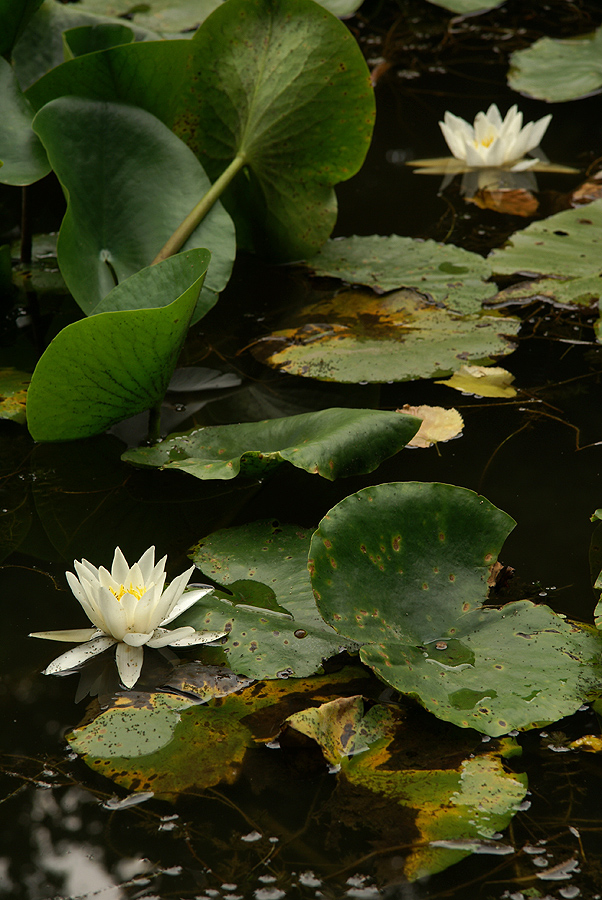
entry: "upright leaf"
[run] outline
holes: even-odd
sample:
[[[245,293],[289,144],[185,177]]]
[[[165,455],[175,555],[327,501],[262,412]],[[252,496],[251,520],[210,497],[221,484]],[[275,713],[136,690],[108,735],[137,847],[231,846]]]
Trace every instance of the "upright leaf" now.
[[[29,21],[42,4],[44,0],[0,0],[0,55],[6,57],[10,56],[11,50]]]
[[[176,256],[138,274],[114,289],[114,307],[121,311],[106,312],[74,323],[61,331],[46,350],[34,371],[27,401],[28,426],[34,439],[41,441],[71,440],[98,434],[122,419],[148,409],[161,399],[167,387],[196,305],[209,258],[207,251],[196,250]],[[130,309],[120,309],[119,300],[122,294],[139,294],[145,304],[154,301],[156,308]]]
[[[2,122],[0,133],[0,183],[15,185],[26,185],[37,181],[49,173],[50,167],[44,148],[39,139],[32,129],[32,123],[34,112],[29,102],[22,93],[11,65],[5,59],[0,59],[0,115]]]
[[[79,304],[87,314],[93,313],[112,288],[151,263],[157,253],[194,204],[209,189],[209,181],[193,153],[159,120],[142,109],[73,97],[61,97],[45,106],[36,116],[34,127],[47,148],[51,162],[67,196],[68,208],[62,224],[58,244],[58,260],[65,281]],[[214,302],[228,280],[235,254],[235,238],[233,222],[218,202],[187,242],[184,249],[207,247],[211,252],[211,264],[193,321],[201,317],[204,305],[210,300]],[[136,305],[157,305],[152,299],[142,304],[144,294],[140,294]]]

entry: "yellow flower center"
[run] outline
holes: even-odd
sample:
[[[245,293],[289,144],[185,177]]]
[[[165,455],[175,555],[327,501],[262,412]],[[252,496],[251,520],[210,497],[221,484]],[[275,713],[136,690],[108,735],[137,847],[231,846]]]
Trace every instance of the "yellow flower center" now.
[[[146,592],[146,587],[138,588],[134,588],[132,584],[127,589],[123,584],[116,590],[112,588],[108,588],[118,601],[126,594],[132,594],[138,601]]]
[[[484,139],[479,143],[475,141],[475,147],[478,149],[479,146],[487,148],[488,147],[492,144],[495,139],[495,135],[492,135]]]

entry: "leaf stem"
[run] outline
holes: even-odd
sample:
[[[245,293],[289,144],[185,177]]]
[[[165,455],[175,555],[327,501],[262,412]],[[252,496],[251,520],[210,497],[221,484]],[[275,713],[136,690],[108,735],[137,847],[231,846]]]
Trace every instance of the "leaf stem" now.
[[[154,265],[178,252],[189,237],[207,214],[226,188],[247,162],[245,154],[239,153],[228,166],[171,236],[157,255],[150,265]]]
[[[155,405],[149,409],[149,413],[148,434],[147,439],[149,444],[155,444],[161,439],[161,413],[162,399],[159,399]]]

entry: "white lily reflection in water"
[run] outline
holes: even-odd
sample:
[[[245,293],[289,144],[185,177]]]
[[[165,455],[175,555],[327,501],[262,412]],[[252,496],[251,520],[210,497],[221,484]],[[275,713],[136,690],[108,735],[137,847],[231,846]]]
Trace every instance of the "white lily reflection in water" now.
[[[191,625],[170,629],[165,627],[212,589],[208,584],[185,591],[195,566],[176,577],[165,590],[165,556],[155,565],[155,547],[149,548],[131,569],[118,546],[115,551],[111,572],[103,567],[97,568],[86,560],[74,561],[77,576],[70,572],[65,573],[71,589],[94,627],[66,630],[30,633],[31,637],[77,643],[81,645],[65,652],[48,665],[43,674],[57,674],[74,668],[116,644],[116,661],[120,679],[126,688],[132,688],[138,680],[142,667],[144,645],[152,648],[173,647],[185,647],[212,642],[224,636],[224,632],[196,631]]]
[[[577,169],[551,164],[538,146],[552,118],[551,114],[523,126],[523,117],[514,104],[503,119],[496,104],[492,104],[486,112],[478,112],[472,125],[461,118],[448,111],[439,125],[453,156],[409,161],[408,165],[415,167],[418,174],[436,174],[445,176],[441,189],[445,189],[457,174],[463,174],[461,193],[469,198],[480,192],[504,190],[537,190],[537,183],[533,173],[537,171],[564,173],[576,173]]]

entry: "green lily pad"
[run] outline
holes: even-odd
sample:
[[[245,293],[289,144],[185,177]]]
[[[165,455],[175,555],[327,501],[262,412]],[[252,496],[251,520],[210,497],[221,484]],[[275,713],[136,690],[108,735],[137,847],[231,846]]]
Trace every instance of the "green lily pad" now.
[[[73,97],[61,97],[46,105],[36,116],[34,127],[44,143],[53,167],[67,196],[68,206],[58,240],[58,259],[63,276],[77,302],[88,315],[98,310],[102,301],[114,286],[149,265],[194,204],[211,186],[193,153],[162,122],[142,109]],[[218,201],[186,243],[183,250],[205,247],[211,251],[211,262],[192,322],[200,318],[228,282],[236,250],[236,241],[233,222]],[[136,307],[154,305],[139,294]]]
[[[382,297],[363,291],[343,292],[305,308],[295,318],[295,326],[276,331],[254,346],[253,353],[258,359],[281,371],[325,381],[382,383],[448,375],[465,364],[490,363],[493,357],[509,354],[514,348],[509,339],[519,331],[520,319],[481,314],[459,315],[435,304],[423,295],[413,290],[404,289]]]
[[[600,255],[602,244],[602,200],[597,200],[583,207],[563,211],[547,218],[530,224],[527,228],[514,234],[503,248],[492,251],[488,258],[494,273],[499,276],[520,273],[555,276],[559,279],[558,291],[567,290],[567,278],[581,278],[599,274],[602,270]],[[551,283],[546,281],[546,288],[551,289]]]
[[[374,471],[383,460],[393,455],[406,445],[419,428],[420,420],[414,417],[374,410],[334,409],[263,421],[194,429],[187,433],[169,438],[154,446],[125,451],[122,458],[136,465],[183,470],[202,480],[228,480],[240,474],[256,477],[284,461],[330,480]]]
[[[590,34],[570,38],[554,39],[544,36],[526,49],[514,52],[511,56],[508,83],[513,90],[549,102],[561,102],[588,96],[602,90],[602,27]]]
[[[74,323],[63,329],[51,343],[36,366],[28,393],[27,416],[30,433],[37,441],[70,440],[98,434],[122,419],[148,409],[162,398],[166,390],[198,299],[209,256],[206,250],[191,250],[138,273],[115,288],[105,299],[109,307],[120,311],[105,312]],[[132,309],[136,302],[155,303],[157,308]],[[122,298],[125,309],[120,308]]]
[[[438,304],[443,304],[449,309],[462,314],[478,312],[483,301],[496,294],[496,286],[485,282],[491,275],[491,266],[483,257],[450,244],[440,244],[431,240],[421,241],[395,235],[388,236],[372,235],[331,240],[307,263],[316,274],[336,277],[353,284],[361,284],[380,292],[410,287]]]
[[[365,713],[362,697],[344,697],[294,714],[287,721],[290,726],[317,741],[329,763],[340,766],[339,783],[340,806],[344,805],[345,792],[362,790],[363,810],[378,805],[378,815],[386,820],[383,804],[393,803],[412,811],[414,833],[404,841],[398,835],[396,843],[414,845],[404,860],[403,873],[407,880],[412,881],[443,870],[476,851],[487,849],[491,840],[491,852],[504,850],[491,839],[507,826],[526,795],[528,782],[524,774],[509,773],[503,768],[503,759],[521,752],[515,741],[507,738],[484,750],[443,734],[437,735],[433,747],[423,738],[414,759],[418,758],[421,768],[412,768],[404,758],[402,748],[408,744],[409,725],[404,714],[395,709],[375,706]],[[454,751],[445,768],[440,765],[446,749],[450,752],[453,741]]]
[[[0,182],[4,184],[25,185],[35,182],[49,173],[50,167],[44,148],[31,126],[34,111],[29,102],[22,93],[11,65],[4,59],[0,59],[0,114],[4,125],[0,131]],[[2,14],[0,9],[0,25],[2,22]]]
[[[26,419],[25,404],[26,404],[27,388],[32,377],[30,373],[19,372],[13,368],[2,368],[0,372],[0,419],[10,419],[21,424],[25,423]]]
[[[201,541],[190,556],[202,572],[227,589],[231,595],[220,592],[202,598],[177,620],[177,624],[203,628],[211,627],[228,633],[228,640],[222,647],[224,658],[234,671],[256,678],[303,677],[319,670],[324,660],[344,650],[357,651],[357,643],[344,639],[324,622],[316,607],[306,562],[312,532],[293,525],[282,525],[274,521],[267,520],[218,531]],[[249,602],[250,586],[255,586],[251,609]]]
[[[212,686],[209,679],[204,679],[202,704],[189,696],[137,692],[117,697],[111,706],[90,722],[77,727],[68,737],[69,744],[89,766],[127,789],[139,792],[153,791],[155,797],[172,800],[182,793],[199,791],[220,783],[231,784],[238,778],[248,748],[277,736],[287,716],[310,703],[324,702],[347,687],[358,689],[362,680],[356,671],[348,669],[328,676],[272,682],[246,687],[246,680],[240,680],[240,690],[234,681],[231,692],[224,696],[219,675]],[[191,694],[190,679],[185,679],[186,693]]]
[[[519,600],[500,609],[485,608],[488,572],[514,523],[508,516],[470,490],[443,484],[409,483],[383,485],[365,489],[343,500],[326,515],[312,539],[309,562],[317,605],[324,618],[344,636],[364,642],[359,656],[378,676],[404,693],[414,697],[439,718],[495,736],[517,729],[538,727],[575,712],[591,694],[597,693],[602,673],[600,658],[602,639],[591,628],[575,626],[545,606]]]
[[[16,3],[12,0],[0,0],[0,56],[9,57],[14,45],[30,20],[42,4],[43,0],[22,0]]]
[[[300,259],[315,252],[329,236],[337,218],[334,185],[351,177],[359,170],[369,146],[374,118],[374,100],[368,70],[355,38],[342,23],[316,3],[304,0],[230,0],[212,13],[192,39],[194,80],[189,81],[186,114],[174,127],[198,155],[211,180],[216,180],[236,157],[245,161],[247,177],[236,179],[224,197],[225,207],[231,211],[243,233],[243,241],[280,259]]]

